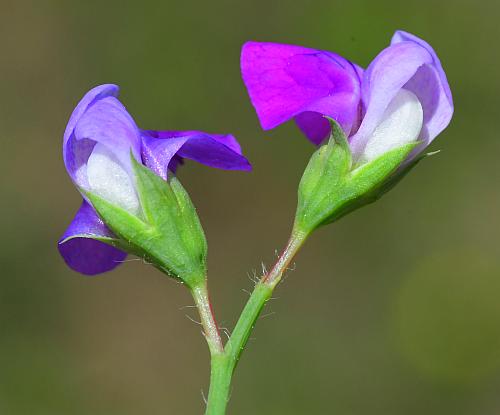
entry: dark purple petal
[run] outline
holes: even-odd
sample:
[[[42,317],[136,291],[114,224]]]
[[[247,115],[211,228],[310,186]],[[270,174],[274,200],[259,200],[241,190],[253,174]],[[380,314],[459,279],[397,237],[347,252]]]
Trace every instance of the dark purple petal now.
[[[142,137],[142,159],[144,164],[161,177],[167,179],[168,170],[174,171],[179,161],[178,157],[191,159],[211,167],[228,170],[251,170],[251,166],[247,159],[241,154],[241,148],[233,136],[227,135],[215,135],[194,131],[146,131]]]
[[[179,161],[176,155],[180,148],[184,145],[188,138],[189,137],[174,137],[170,139],[161,139],[152,136],[152,132],[145,132],[142,137],[142,160],[143,164],[152,170],[156,174],[166,180],[168,176],[168,171],[175,171]]]
[[[157,138],[167,138],[167,139],[180,137],[184,137],[196,135],[207,135],[219,142],[223,144],[231,149],[235,152],[241,155],[242,153],[241,147],[235,137],[229,134],[209,134],[202,131],[194,130],[183,131],[171,130],[164,130],[162,131],[149,131],[148,133],[153,136]]]
[[[116,238],[98,216],[92,207],[84,200],[82,205],[68,228],[58,243],[58,248],[61,255],[68,266],[74,270],[83,274],[90,275],[94,275],[108,271],[113,269],[126,259],[127,253],[126,253],[94,238]]]
[[[301,113],[294,118],[297,125],[300,129],[307,137],[308,139],[316,145],[320,145],[324,140],[325,138],[329,136],[331,128],[330,123],[323,115],[317,112],[308,111]]]
[[[362,88],[363,99],[366,106],[366,111],[358,131],[350,140],[351,149],[355,157],[359,157],[373,132],[380,122],[386,108],[399,91],[409,82],[423,65],[432,63],[432,57],[425,49],[411,42],[403,42],[391,46],[383,50],[372,62],[364,73]]]
[[[289,45],[253,42],[248,42],[242,47],[241,62],[242,77],[263,128],[270,129],[296,116],[298,125],[313,142],[319,142],[328,135],[327,123],[319,116],[311,114],[300,116],[304,112],[313,112],[331,117],[338,121],[346,132],[350,131],[357,118],[360,95],[358,68],[340,56],[330,52]]]

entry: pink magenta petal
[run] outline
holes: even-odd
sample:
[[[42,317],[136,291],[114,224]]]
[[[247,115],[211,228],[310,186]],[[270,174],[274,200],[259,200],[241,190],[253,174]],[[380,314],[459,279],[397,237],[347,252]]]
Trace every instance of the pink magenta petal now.
[[[315,144],[325,138],[329,130],[326,123],[319,115],[301,114],[311,112],[331,117],[338,121],[346,132],[350,131],[358,116],[360,93],[358,71],[354,65],[334,53],[297,46],[268,43],[248,42],[242,47],[241,64],[242,77],[263,128],[270,129],[296,116],[298,125]]]

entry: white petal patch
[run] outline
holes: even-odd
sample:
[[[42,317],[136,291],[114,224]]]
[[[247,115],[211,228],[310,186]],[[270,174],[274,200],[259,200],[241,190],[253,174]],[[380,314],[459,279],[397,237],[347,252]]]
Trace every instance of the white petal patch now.
[[[416,95],[402,88],[390,103],[385,111],[381,122],[377,127],[372,135],[365,148],[360,161],[363,163],[373,160],[386,152],[406,144],[417,141],[421,131],[423,123],[423,111],[422,106]]]
[[[87,162],[87,175],[90,191],[109,202],[118,206],[136,215],[140,214],[140,204],[134,186],[132,179],[113,153],[107,147],[97,142]]]

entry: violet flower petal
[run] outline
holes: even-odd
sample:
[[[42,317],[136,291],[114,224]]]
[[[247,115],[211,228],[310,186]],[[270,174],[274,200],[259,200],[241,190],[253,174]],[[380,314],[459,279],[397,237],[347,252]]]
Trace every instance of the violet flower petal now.
[[[424,114],[424,123],[419,138],[423,142],[413,155],[419,152],[431,142],[433,138],[447,126],[453,113],[453,105],[450,100],[451,96],[446,78],[432,48],[423,41],[417,42],[408,40],[400,41],[398,36],[395,43],[382,51],[372,62],[364,73],[362,87],[363,100],[366,106],[366,112],[358,130],[349,141],[354,157],[359,157],[375,129],[380,122],[386,108],[400,90],[404,88],[414,93],[418,98],[422,106]],[[428,47],[421,46],[425,43]]]
[[[429,145],[435,137],[445,129],[451,120],[454,110],[454,106],[451,92],[445,72],[437,55],[431,46],[423,40],[409,33],[401,31],[397,31],[392,39],[391,44],[397,44],[403,42],[412,42],[421,46],[431,55],[433,61],[431,65],[425,65],[419,69],[413,78],[405,85],[405,89],[412,91],[419,99],[424,109],[424,124],[420,139],[423,143],[419,147],[422,149]]]
[[[299,128],[314,145],[319,145],[329,136],[331,129],[330,122],[320,113],[311,111],[307,111],[301,113],[294,117],[295,122]]]
[[[329,121],[323,115],[329,115],[318,112],[308,111],[299,114],[294,118],[295,122],[308,139],[316,145],[320,145],[330,134],[331,130],[331,126]],[[361,121],[362,109],[362,102],[359,102],[356,116],[350,130],[345,129],[346,134],[352,133],[352,132],[357,130]],[[351,62],[345,61],[351,65],[358,79],[359,84],[361,85],[364,69]],[[332,52],[324,52],[328,54]]]
[[[351,63],[334,53],[297,46],[254,42],[248,42],[242,47],[241,60],[241,69],[243,79],[262,126],[266,131],[292,118],[297,116],[297,123],[311,141],[318,143],[328,135],[328,122],[318,115],[300,114],[311,112],[329,116],[337,121],[346,132],[350,131],[358,116],[360,93],[358,71]]]
[[[148,133],[156,138],[167,139],[179,137],[183,137],[195,135],[207,135],[228,147],[235,152],[241,155],[242,151],[241,147],[235,137],[229,134],[209,134],[202,131],[196,130],[181,131],[175,130],[164,130],[162,131],[149,131]]]
[[[95,87],[84,96],[73,112],[66,128],[63,141],[63,155],[66,168],[70,176],[77,185],[86,188],[88,185],[85,172],[85,165],[94,147],[96,142],[100,142],[112,150],[120,161],[126,168],[130,168],[130,150],[138,160],[140,156],[140,135],[137,126],[122,104],[117,99],[119,88],[115,85],[110,84]]]
[[[127,253],[98,240],[91,239],[95,237],[102,238],[114,238],[114,236],[99,217],[91,206],[84,200],[81,206],[70,225],[58,243],[58,248],[61,255],[68,266],[74,270],[83,274],[90,275],[94,275],[111,270],[118,266],[126,258]]]
[[[178,161],[178,157],[191,159],[208,166],[228,170],[251,170],[251,166],[247,159],[241,154],[241,148],[233,136],[227,135],[214,135],[196,131],[147,131],[142,134],[142,159],[145,165],[166,180],[169,170],[174,171]]]
[[[140,133],[138,127],[121,102],[116,97],[106,97],[94,103],[82,116],[75,127],[74,134],[77,142],[86,139],[101,143],[113,152],[122,165],[131,173],[131,169],[130,151],[140,161],[140,150],[141,146]]]
[[[75,143],[74,138],[74,130],[77,123],[90,106],[100,99],[110,96],[118,97],[119,91],[119,87],[112,84],[106,84],[95,87],[85,94],[75,108],[71,115],[65,130],[63,138],[63,157],[66,168],[71,178],[76,182],[76,173],[81,165],[85,163],[88,158],[93,147],[94,143],[86,140],[79,143]]]
[[[410,41],[420,45],[426,49],[431,55],[433,59],[433,65],[438,73],[442,85],[445,91],[446,96],[451,106],[453,106],[453,101],[451,92],[446,75],[442,67],[440,60],[431,45],[425,41],[410,33],[400,30],[396,31],[391,40],[391,45],[399,43],[405,41]]]

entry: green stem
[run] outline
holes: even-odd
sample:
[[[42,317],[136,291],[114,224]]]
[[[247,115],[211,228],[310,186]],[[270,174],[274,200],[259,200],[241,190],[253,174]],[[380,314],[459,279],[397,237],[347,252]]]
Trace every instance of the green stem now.
[[[234,367],[231,363],[231,361],[225,353],[217,354],[211,356],[211,365],[210,386],[205,415],[221,415],[225,414],[230,395],[230,388]]]
[[[224,415],[229,400],[231,379],[241,354],[245,347],[252,330],[260,314],[266,303],[271,297],[273,291],[302,245],[306,240],[308,233],[294,231],[285,249],[270,272],[263,276],[256,286],[242,312],[233,332],[224,349],[223,353],[212,353],[210,387],[205,415]]]
[[[192,295],[200,316],[201,322],[211,355],[222,354],[224,349],[222,341],[209,298],[207,285],[205,280],[202,284],[196,286],[191,289]]]
[[[241,314],[239,319],[231,336],[225,347],[225,352],[232,363],[234,368],[236,365],[260,314],[266,303],[271,297],[274,288],[262,282],[259,282],[255,287]]]

